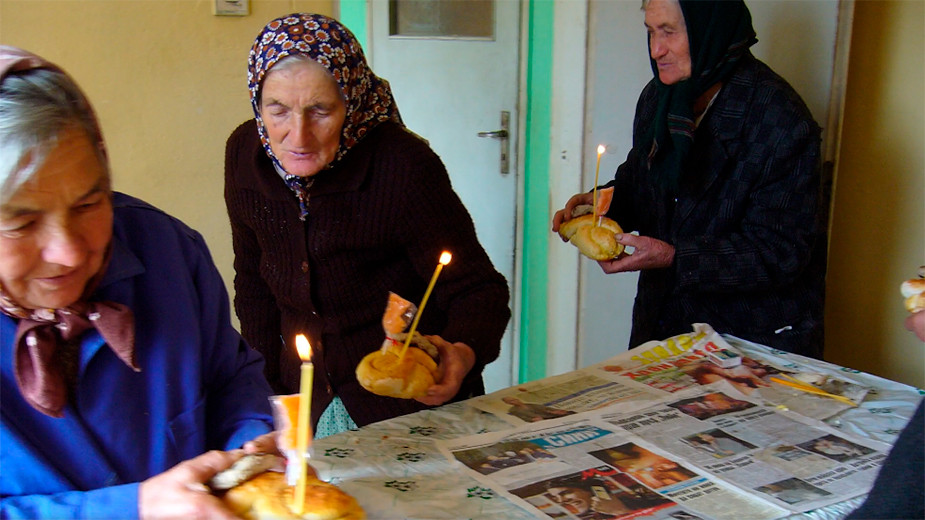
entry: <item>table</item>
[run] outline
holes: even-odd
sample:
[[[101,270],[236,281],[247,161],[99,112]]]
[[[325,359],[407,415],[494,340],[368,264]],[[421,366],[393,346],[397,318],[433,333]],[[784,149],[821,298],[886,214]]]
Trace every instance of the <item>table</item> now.
[[[313,447],[313,464],[322,478],[336,484],[357,498],[371,519],[518,519],[537,518],[533,514],[472,478],[458,462],[448,460],[435,448],[435,440],[510,429],[511,425],[494,415],[480,410],[464,401],[369,425],[360,429],[316,440]],[[924,392],[909,386],[857,371],[797,356],[802,360],[827,370],[838,370],[846,379],[873,387],[859,407],[846,410],[826,420],[827,424],[845,432],[892,444],[913,413]],[[824,520],[842,518],[862,502],[864,497],[857,497],[834,505],[789,517]],[[744,352],[767,356],[771,354],[794,355],[771,351],[766,347],[723,335],[730,344]]]

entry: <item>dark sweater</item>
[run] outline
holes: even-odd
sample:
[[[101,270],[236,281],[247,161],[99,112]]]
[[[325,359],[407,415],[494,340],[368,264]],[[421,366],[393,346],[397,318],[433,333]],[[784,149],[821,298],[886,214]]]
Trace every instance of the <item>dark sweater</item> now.
[[[451,251],[454,259],[442,272],[426,306],[417,330],[425,334],[436,334],[450,342],[463,342],[475,351],[477,360],[455,400],[484,393],[481,370],[498,356],[501,338],[510,316],[507,281],[495,270],[477,238],[471,218],[453,189],[442,162],[424,141],[393,122],[382,123],[365,136],[335,167],[318,173],[310,190],[309,216],[301,223],[296,198],[276,172],[260,142],[254,119],[236,128],[226,145],[225,196],[232,228],[236,270],[234,303],[244,338],[267,358],[266,375],[277,393],[298,393],[300,362],[293,342],[296,335],[303,332],[312,343],[315,369],[312,409],[313,425],[335,395],[339,396],[358,426],[427,408],[417,401],[379,397],[363,389],[356,380],[355,369],[362,357],[380,347],[384,339],[381,319],[390,291],[419,304],[443,250]]]

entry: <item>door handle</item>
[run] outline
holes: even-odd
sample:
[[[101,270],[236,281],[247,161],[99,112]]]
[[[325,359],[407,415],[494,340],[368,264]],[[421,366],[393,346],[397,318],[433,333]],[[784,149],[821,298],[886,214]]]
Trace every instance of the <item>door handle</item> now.
[[[482,131],[477,133],[478,137],[500,139],[500,173],[505,174],[509,174],[509,133],[510,111],[501,111],[501,129],[492,131]]]
[[[504,139],[508,138],[508,132],[503,129],[499,130],[491,131],[486,131],[478,132],[478,137],[495,138]]]

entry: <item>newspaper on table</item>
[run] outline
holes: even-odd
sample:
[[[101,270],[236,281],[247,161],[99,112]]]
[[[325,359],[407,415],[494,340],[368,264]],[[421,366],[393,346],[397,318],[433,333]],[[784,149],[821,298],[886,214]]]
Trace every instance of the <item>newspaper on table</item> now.
[[[802,357],[793,355],[782,362],[778,357],[767,359],[753,353],[747,354],[733,346],[706,324],[694,324],[692,332],[645,344],[600,363],[566,374],[518,385],[474,399],[472,405],[495,414],[514,426],[537,422],[604,408],[620,402],[623,409],[646,406],[671,394],[700,393],[709,388],[750,399],[821,420],[836,414],[862,401],[869,388],[841,376],[833,364],[801,362]],[[779,381],[798,381],[824,392],[845,398],[848,402],[839,401],[793,388]],[[741,361],[737,366],[723,367],[711,360],[715,354],[725,351],[737,354]]]
[[[669,394],[654,404],[628,411],[622,406],[587,411],[503,431],[436,442],[446,457],[464,464],[473,477],[527,509],[549,518],[610,520],[635,518],[672,519],[773,519],[848,500],[868,491],[890,446],[874,440],[852,438],[819,422],[745,397],[739,398],[715,389],[700,389],[699,393]]]

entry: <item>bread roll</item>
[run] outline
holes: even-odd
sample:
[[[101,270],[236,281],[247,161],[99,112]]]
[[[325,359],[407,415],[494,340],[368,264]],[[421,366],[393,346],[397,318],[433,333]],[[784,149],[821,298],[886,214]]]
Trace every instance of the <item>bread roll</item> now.
[[[912,312],[917,312],[925,310],[925,279],[912,279],[904,281],[901,285],[901,292],[905,299],[904,304],[907,311]]]
[[[623,232],[622,228],[613,220],[603,216],[599,217],[600,221],[597,226],[594,214],[589,213],[571,219],[561,224],[558,231],[561,236],[577,247],[582,254],[594,260],[609,260],[614,258],[624,251],[624,246],[616,241],[614,234]]]
[[[407,399],[425,396],[427,389],[441,379],[441,368],[438,362],[424,350],[437,353],[436,347],[416,332],[413,339],[403,358],[399,361],[399,356],[403,347],[403,340],[406,335],[399,335],[394,338],[386,338],[382,348],[364,357],[357,367],[356,374],[358,381],[364,388],[377,395]]]
[[[293,502],[294,487],[287,485],[283,473],[267,471],[227,491],[221,498],[228,508],[235,514],[247,520],[365,520],[365,513],[354,498],[333,485],[315,478],[308,478],[305,494],[305,512],[299,517],[290,508]]]

